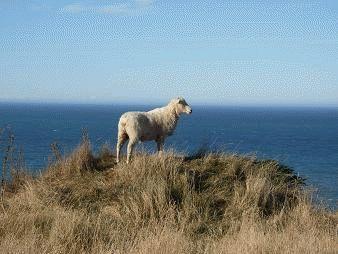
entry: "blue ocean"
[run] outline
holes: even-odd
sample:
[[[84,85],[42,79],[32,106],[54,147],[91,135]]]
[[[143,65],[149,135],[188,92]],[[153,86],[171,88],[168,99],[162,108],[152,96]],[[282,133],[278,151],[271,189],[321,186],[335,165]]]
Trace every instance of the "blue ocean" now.
[[[178,151],[188,154],[195,152],[201,148],[236,153],[255,155],[259,158],[275,159],[291,167],[301,176],[307,178],[307,184],[316,189],[316,199],[322,200],[331,207],[337,208],[338,190],[338,108],[299,108],[238,107],[193,106],[193,114],[182,116],[173,135],[166,140],[165,148],[173,148]],[[55,142],[61,147],[64,153],[70,152],[80,141],[84,128],[88,133],[92,144],[96,152],[104,144],[109,144],[114,150],[116,141],[118,119],[123,112],[135,110],[149,110],[157,106],[107,105],[63,105],[41,104],[18,104],[1,103],[0,108],[0,128],[10,129],[14,134],[17,147],[22,148],[27,168],[32,171],[40,171],[47,165],[52,153],[49,145]],[[150,142],[142,147],[150,152],[154,151],[155,143]],[[3,134],[0,155],[3,156],[5,138]]]

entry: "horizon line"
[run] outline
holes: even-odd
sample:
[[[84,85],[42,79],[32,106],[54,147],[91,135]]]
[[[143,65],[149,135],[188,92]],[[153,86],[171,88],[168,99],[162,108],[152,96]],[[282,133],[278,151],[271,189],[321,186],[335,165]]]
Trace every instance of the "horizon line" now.
[[[134,102],[127,101],[123,102],[122,101],[110,102],[106,101],[102,102],[95,102],[73,101],[44,101],[34,100],[30,101],[30,100],[25,101],[21,100],[0,100],[0,104],[15,104],[38,105],[63,105],[68,106],[66,105],[81,106],[114,106],[112,105],[119,106],[153,106],[164,105],[167,103],[162,101],[157,102],[151,101],[153,102],[146,102],[142,101]],[[264,107],[265,108],[269,107],[276,108],[338,108],[338,104],[334,104],[330,103],[326,104],[314,103],[301,103],[297,104],[293,103],[230,103],[226,104],[214,103],[196,102],[191,105],[197,106],[220,107],[255,107],[260,108]]]

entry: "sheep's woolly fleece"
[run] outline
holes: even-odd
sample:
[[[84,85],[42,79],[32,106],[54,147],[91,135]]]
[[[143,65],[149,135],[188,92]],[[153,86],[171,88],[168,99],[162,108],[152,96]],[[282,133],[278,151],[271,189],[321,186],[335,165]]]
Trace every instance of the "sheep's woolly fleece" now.
[[[170,101],[169,104],[163,107],[154,109],[147,112],[125,112],[120,118],[118,126],[117,158],[117,162],[119,162],[120,150],[128,138],[129,140],[127,151],[127,164],[130,160],[133,149],[136,143],[140,141],[145,141],[156,140],[158,151],[162,151],[165,139],[169,136],[172,135],[175,129],[179,118],[182,113],[191,114],[192,110],[183,97],[178,97]]]

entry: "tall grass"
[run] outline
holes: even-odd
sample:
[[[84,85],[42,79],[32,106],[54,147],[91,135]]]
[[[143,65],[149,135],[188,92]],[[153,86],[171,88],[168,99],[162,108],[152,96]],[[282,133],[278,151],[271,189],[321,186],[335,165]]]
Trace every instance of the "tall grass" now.
[[[0,249],[2,253],[285,253],[334,253],[337,249],[337,215],[328,211],[314,207],[304,189],[304,180],[296,176],[292,170],[274,161],[260,161],[250,157],[220,153],[202,154],[190,157],[180,156],[170,151],[161,156],[138,153],[131,164],[120,163],[116,165],[111,151],[106,147],[96,157],[91,153],[89,140],[85,139],[69,156],[64,157],[60,155],[39,177],[28,179],[9,195],[4,195],[0,212]]]
[[[15,137],[10,127],[0,128],[0,143],[1,173],[0,192],[1,198],[3,197],[5,190],[16,188],[20,186],[30,177],[25,170],[25,165],[23,153],[21,148],[17,147],[15,143]]]

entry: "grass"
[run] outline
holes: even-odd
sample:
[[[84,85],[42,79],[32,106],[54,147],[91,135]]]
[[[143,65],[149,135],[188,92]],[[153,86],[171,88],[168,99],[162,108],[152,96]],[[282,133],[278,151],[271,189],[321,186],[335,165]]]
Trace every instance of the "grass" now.
[[[262,161],[249,156],[217,153],[201,153],[187,158],[169,150],[161,156],[138,153],[130,164],[121,163],[116,165],[111,151],[106,146],[96,157],[92,154],[89,142],[87,138],[69,155],[65,157],[56,152],[57,158],[40,176],[28,177],[22,174],[13,179],[3,186],[0,210],[0,253],[333,253],[337,252],[337,214],[313,206],[304,186],[304,179],[297,177],[290,168],[270,160]]]

